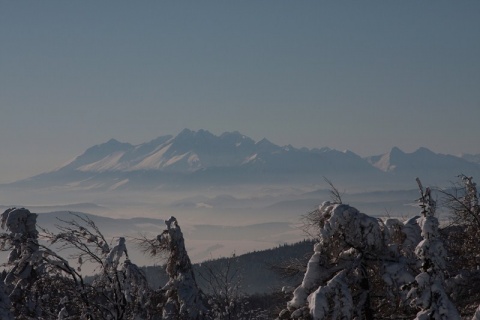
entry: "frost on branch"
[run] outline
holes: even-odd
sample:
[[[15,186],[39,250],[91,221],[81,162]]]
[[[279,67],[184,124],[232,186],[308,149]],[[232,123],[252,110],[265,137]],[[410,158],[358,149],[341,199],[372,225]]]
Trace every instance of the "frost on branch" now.
[[[422,232],[423,239],[416,247],[415,252],[421,265],[420,272],[415,278],[415,284],[408,294],[413,306],[417,306],[420,310],[417,314],[416,319],[421,320],[433,319],[437,320],[444,319],[460,319],[458,312],[445,291],[444,286],[444,273],[446,252],[440,239],[438,230],[439,224],[438,220],[435,216],[436,204],[432,197],[430,188],[424,189],[418,177],[417,182],[420,190],[421,196],[419,200],[422,216],[419,222]]]

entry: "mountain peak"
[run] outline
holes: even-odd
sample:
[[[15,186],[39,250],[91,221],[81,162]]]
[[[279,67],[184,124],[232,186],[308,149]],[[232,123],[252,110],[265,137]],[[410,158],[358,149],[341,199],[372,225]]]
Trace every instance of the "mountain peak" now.
[[[105,146],[109,145],[112,146],[118,146],[131,145],[128,143],[121,142],[113,138],[112,138],[106,142],[100,145]]]
[[[87,151],[106,150],[110,151],[119,150],[124,150],[132,147],[134,146],[129,143],[124,143],[112,138],[106,142],[98,145],[96,145],[88,149]]]
[[[390,152],[389,151],[390,156],[400,155],[404,155],[406,153],[404,152],[399,148],[395,146],[395,147],[392,148]]]
[[[414,153],[415,154],[429,155],[433,155],[436,154],[429,149],[425,147],[421,147],[417,149]]]
[[[255,141],[237,131],[232,131],[234,132],[225,132],[220,135],[219,139],[221,140],[222,144],[228,145],[236,149],[240,148],[241,149],[246,151],[248,150],[253,151],[255,143]]]
[[[262,139],[255,144],[262,146],[260,145],[275,145],[267,139],[265,138]]]
[[[195,133],[195,132],[187,128],[183,129],[177,136],[177,137],[181,136],[185,136],[185,137],[194,135]]]
[[[238,131],[234,131],[232,132],[225,132],[220,135],[220,138],[234,137],[237,138],[245,139],[246,137]]]
[[[174,138],[179,139],[183,139],[200,138],[198,137],[204,138],[208,138],[215,137],[214,135],[207,130],[199,129],[201,130],[195,131],[191,130],[186,128],[187,129],[184,129]]]
[[[213,134],[207,130],[201,129],[196,132],[193,132],[197,135],[202,136],[213,136]]]

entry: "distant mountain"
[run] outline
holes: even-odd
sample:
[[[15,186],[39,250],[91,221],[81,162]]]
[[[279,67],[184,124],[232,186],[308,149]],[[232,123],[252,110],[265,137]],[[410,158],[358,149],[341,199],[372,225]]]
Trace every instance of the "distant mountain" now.
[[[465,160],[478,164],[480,164],[480,154],[462,154],[460,157]]]
[[[417,176],[431,183],[435,183],[445,179],[453,181],[458,174],[464,174],[478,176],[480,173],[480,166],[457,156],[435,153],[428,149],[423,147],[411,153],[406,153],[394,146],[391,151],[382,155],[374,156],[366,158],[367,161],[377,168],[384,172],[397,177],[399,179],[413,181]]]
[[[315,184],[327,177],[336,183],[348,186],[355,184],[362,186],[372,185],[381,186],[407,181],[410,187],[416,176],[435,182],[450,180],[461,173],[477,176],[480,174],[480,164],[460,157],[435,153],[425,148],[421,148],[412,153],[406,153],[395,147],[386,154],[364,158],[350,151],[343,152],[327,148],[318,149],[298,148],[291,146],[279,146],[265,139],[256,142],[252,139],[238,132],[226,132],[217,136],[205,130],[193,131],[185,129],[176,136],[167,135],[139,145],[133,145],[112,139],[105,143],[91,147],[68,163],[54,170],[10,185],[21,187],[58,187],[75,190],[154,189],[161,187],[174,188],[197,187],[248,184]]]
[[[59,168],[13,184],[17,186],[44,187],[58,186],[76,189],[113,189],[135,187],[155,187],[178,185],[205,185],[255,183],[276,183],[315,182],[327,175],[341,178],[352,174],[364,176],[378,176],[381,172],[359,156],[351,152],[342,152],[326,148],[322,149],[298,149],[291,146],[281,147],[265,139],[256,142],[252,139],[238,132],[227,132],[217,136],[205,130],[193,131],[185,129],[176,136],[163,136],[149,142],[138,145],[120,142],[114,139],[102,144],[91,147],[68,163]]]

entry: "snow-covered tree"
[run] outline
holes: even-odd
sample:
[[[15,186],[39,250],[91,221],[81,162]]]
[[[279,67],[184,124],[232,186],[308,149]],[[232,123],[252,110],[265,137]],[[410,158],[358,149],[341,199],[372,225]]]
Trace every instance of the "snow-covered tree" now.
[[[36,221],[37,215],[24,208],[13,208],[5,210],[1,217],[1,227],[7,232],[0,235],[0,246],[3,251],[11,250],[6,265],[9,269],[4,279],[6,289],[9,293],[9,298],[16,315],[25,314],[35,316],[39,314],[38,305],[34,302],[35,298],[33,293],[27,296],[25,293],[30,291],[35,282],[39,279],[44,271],[42,264],[42,255],[39,249],[38,238],[38,233],[36,229]]]
[[[420,265],[420,272],[415,278],[415,283],[410,291],[408,295],[411,299],[411,304],[420,308],[415,319],[421,320],[436,319],[434,320],[460,319],[460,315],[451,301],[444,288],[445,284],[444,277],[446,251],[440,238],[438,229],[439,225],[438,219],[435,217],[436,207],[436,203],[432,197],[430,188],[424,189],[418,177],[417,182],[419,187],[421,196],[419,200],[422,216],[419,220],[423,239],[416,247],[415,252],[418,258]]]
[[[166,229],[154,239],[150,240],[146,239],[142,239],[139,244],[145,249],[143,250],[153,255],[163,254],[167,255],[166,271],[169,277],[169,281],[161,290],[163,301],[161,301],[162,319],[172,320],[177,319],[193,320],[208,319],[209,317],[204,295],[198,287],[195,278],[191,262],[186,249],[183,234],[179,225],[175,217],[170,217],[166,222]]]
[[[79,281],[78,274],[69,266],[68,262],[49,249],[39,244],[36,223],[37,215],[24,208],[19,209],[13,208],[5,211],[2,215],[2,226],[7,232],[0,235],[2,250],[10,250],[9,260],[6,264],[7,271],[2,277],[11,302],[13,315],[18,319],[27,318],[52,318],[58,314],[58,303],[63,296],[68,295],[68,290],[63,290],[59,288],[70,288],[75,287],[74,283]],[[74,278],[68,277],[69,272]]]

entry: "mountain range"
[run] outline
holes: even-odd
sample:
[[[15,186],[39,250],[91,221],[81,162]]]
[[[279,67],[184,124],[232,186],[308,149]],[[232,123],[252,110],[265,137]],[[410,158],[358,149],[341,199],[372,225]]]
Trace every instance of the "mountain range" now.
[[[436,153],[426,148],[421,148],[411,153],[406,153],[395,147],[385,154],[366,157],[362,157],[350,151],[340,151],[328,148],[314,149],[279,146],[266,139],[256,141],[238,132],[226,132],[217,136],[205,130],[193,131],[185,129],[176,136],[168,135],[159,137],[151,141],[137,145],[122,142],[112,139],[105,143],[93,146],[66,164],[52,171],[9,184],[18,187],[46,187],[59,186],[72,189],[107,190],[137,188],[181,187],[196,186],[252,184],[305,184],[318,182],[326,177],[336,182],[349,185],[362,184],[376,186],[380,188],[395,185],[400,188],[406,184],[412,186],[417,175],[431,183],[442,183],[453,180],[459,174],[480,176],[480,155],[455,156]]]

